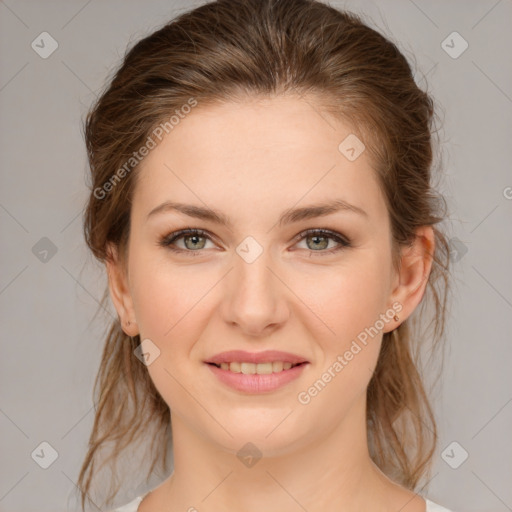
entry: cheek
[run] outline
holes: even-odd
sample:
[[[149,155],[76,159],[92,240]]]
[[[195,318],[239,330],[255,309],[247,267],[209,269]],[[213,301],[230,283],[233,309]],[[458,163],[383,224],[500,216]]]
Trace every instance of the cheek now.
[[[315,338],[318,348],[318,364],[311,368],[311,373],[297,397],[298,406],[311,417],[322,417],[322,421],[327,425],[337,425],[354,404],[359,402],[365,393],[378,359],[382,338],[379,321],[380,315],[386,312],[385,294],[386,284],[379,280],[378,266],[373,267],[361,261],[361,265],[350,266],[350,271],[331,274],[328,279],[317,281],[317,285],[304,302],[314,304],[314,310],[321,319],[334,333],[320,335],[319,322],[313,323],[307,329],[318,334]]]
[[[162,248],[155,251],[141,251],[130,256],[132,293],[133,300],[141,335],[145,338],[153,339],[160,344],[169,345],[176,338],[187,341],[181,334],[185,327],[190,330],[190,318],[198,315],[201,310],[201,299],[211,286],[209,276],[194,268],[194,265],[180,267],[169,262],[161,254]]]
[[[141,340],[150,339],[160,351],[158,357],[147,367],[151,380],[168,406],[176,412],[185,411],[191,406],[189,396],[184,389],[196,396],[200,396],[200,382],[195,382],[190,371],[191,355],[194,346],[204,330],[208,315],[205,309],[208,301],[205,295],[212,286],[208,277],[192,271],[192,265],[185,271],[170,266],[140,265],[138,271],[133,273],[134,295],[134,304],[140,331]]]
[[[326,353],[338,352],[344,348],[361,333],[375,324],[388,307],[389,282],[384,276],[388,275],[385,258],[379,260],[375,251],[358,252],[357,257],[349,258],[341,265],[329,268],[310,276],[306,279],[294,277],[294,291],[315,314],[316,322],[310,323],[308,328],[314,332],[320,334],[320,327],[327,336],[318,337],[318,341],[323,342]],[[312,318],[310,313],[302,318]]]

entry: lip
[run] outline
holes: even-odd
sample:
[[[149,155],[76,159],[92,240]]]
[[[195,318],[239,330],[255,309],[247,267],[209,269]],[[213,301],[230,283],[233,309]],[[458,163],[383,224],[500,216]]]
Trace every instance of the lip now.
[[[231,372],[230,370],[224,370],[212,364],[205,363],[206,365],[220,381],[231,388],[244,393],[254,394],[269,393],[281,388],[292,381],[298,378],[309,363],[305,363],[280,372],[269,374],[253,374],[247,375],[240,373]],[[244,362],[253,362],[245,359]],[[283,360],[278,358],[277,360]]]
[[[277,361],[288,362],[293,364],[304,363],[309,363],[306,359],[298,355],[281,351],[272,350],[268,350],[260,352],[250,352],[239,350],[233,350],[220,353],[208,359],[205,363],[213,363],[217,364],[235,362],[261,363]],[[283,370],[287,372],[291,370]]]

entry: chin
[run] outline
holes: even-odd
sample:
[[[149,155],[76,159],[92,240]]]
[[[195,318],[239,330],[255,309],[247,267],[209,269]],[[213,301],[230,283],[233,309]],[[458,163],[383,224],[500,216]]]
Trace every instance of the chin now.
[[[225,450],[237,455],[245,449],[250,451],[252,445],[266,457],[274,457],[284,455],[293,451],[300,445],[304,443],[308,436],[307,427],[303,422],[299,432],[297,419],[290,421],[295,413],[290,414],[289,418],[283,421],[290,412],[283,408],[276,414],[271,414],[262,410],[253,411],[252,415],[245,416],[239,421],[231,422],[224,422],[223,426],[232,435],[230,436],[222,429],[216,429],[217,434],[213,440]],[[310,428],[315,429],[314,424]]]

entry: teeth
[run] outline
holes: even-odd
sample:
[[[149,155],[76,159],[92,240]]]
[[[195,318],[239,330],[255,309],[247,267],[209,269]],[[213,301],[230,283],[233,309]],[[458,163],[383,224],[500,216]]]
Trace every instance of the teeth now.
[[[283,362],[273,362],[272,365],[272,371],[275,373],[279,372],[283,370]]]
[[[258,366],[260,366],[253,363],[242,363],[240,364],[241,368],[241,373],[244,374],[248,375],[249,374],[255,374],[256,372],[256,367]]]
[[[276,361],[274,362],[268,362],[255,364],[255,363],[242,362],[220,363],[220,368],[223,370],[228,370],[235,373],[242,373],[247,375],[258,374],[266,374],[277,373],[285,370],[289,370],[293,365],[289,362]]]

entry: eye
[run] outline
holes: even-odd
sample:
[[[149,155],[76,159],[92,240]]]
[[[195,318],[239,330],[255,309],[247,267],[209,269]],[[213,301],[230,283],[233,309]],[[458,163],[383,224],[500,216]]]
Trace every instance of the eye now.
[[[174,232],[162,238],[159,242],[160,245],[176,252],[186,252],[194,256],[199,255],[199,250],[204,249],[207,241],[211,241],[210,235],[203,230],[189,228]],[[176,242],[183,239],[184,247],[175,247]]]
[[[306,241],[306,250],[310,250],[312,255],[316,252],[315,256],[322,256],[334,253],[351,246],[350,240],[345,236],[333,231],[324,229],[309,229],[302,232],[297,235],[296,239],[299,242]],[[329,241],[334,241],[337,245],[326,250],[329,246]],[[311,240],[311,244],[307,242]]]
[[[351,246],[350,240],[346,237],[337,232],[325,229],[308,229],[298,234],[294,239],[295,243],[306,241],[306,249],[312,253],[320,253],[314,255],[325,255],[330,254]],[[202,229],[187,228],[182,230],[177,231],[165,236],[158,242],[160,246],[165,247],[172,251],[194,256],[200,255],[202,249],[205,249],[208,241],[212,241],[212,236]],[[177,242],[181,240],[185,243],[183,247],[178,247]],[[329,248],[329,241],[334,241],[337,245]],[[311,240],[311,244],[307,242]]]

